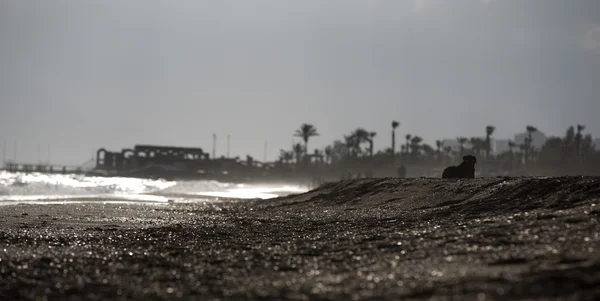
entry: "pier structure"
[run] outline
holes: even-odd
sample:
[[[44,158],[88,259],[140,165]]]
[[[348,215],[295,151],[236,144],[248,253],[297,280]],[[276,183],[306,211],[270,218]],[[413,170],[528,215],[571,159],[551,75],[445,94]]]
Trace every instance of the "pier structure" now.
[[[37,172],[43,173],[66,174],[81,174],[85,173],[84,169],[80,166],[55,165],[47,164],[41,164],[21,163],[9,162],[4,164],[4,170],[11,172],[22,172],[26,173]]]
[[[195,162],[207,162],[209,159],[209,154],[204,152],[201,148],[175,147],[147,145],[135,145],[133,149],[126,148],[119,152],[112,152],[102,148],[97,151],[96,158],[96,169],[105,170],[120,170],[136,168],[141,168],[150,165],[168,165],[177,164],[185,166]]]
[[[238,157],[228,158],[224,156],[217,158],[212,156],[201,148],[164,146],[140,144],[130,148],[125,148],[120,151],[109,151],[104,148],[97,150],[92,174],[125,176],[144,177],[203,179],[230,181],[248,181],[252,179],[263,179],[269,176],[274,176],[273,169],[275,163],[257,162],[251,157],[247,156],[246,160],[242,160]]]

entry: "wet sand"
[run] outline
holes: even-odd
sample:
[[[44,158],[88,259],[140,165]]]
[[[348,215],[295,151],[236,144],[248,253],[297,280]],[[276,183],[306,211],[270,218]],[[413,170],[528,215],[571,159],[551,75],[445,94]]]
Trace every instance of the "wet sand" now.
[[[0,300],[391,300],[600,300],[600,178],[571,177],[539,179],[479,179],[467,181],[447,181],[439,179],[370,179],[329,184],[305,194],[271,200],[227,201],[193,204],[137,205],[100,203],[0,206]]]

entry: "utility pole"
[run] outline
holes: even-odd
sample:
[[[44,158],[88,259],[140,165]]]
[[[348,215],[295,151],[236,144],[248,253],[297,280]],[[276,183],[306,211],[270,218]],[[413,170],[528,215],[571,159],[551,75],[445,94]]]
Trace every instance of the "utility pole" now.
[[[230,156],[230,135],[228,135],[227,138],[227,157],[229,160]]]
[[[216,145],[217,137],[215,133],[213,133],[213,141],[212,158],[215,159],[216,159]]]
[[[50,163],[51,159],[51,151],[50,144],[48,144],[47,147],[47,157],[48,165],[52,164]]]

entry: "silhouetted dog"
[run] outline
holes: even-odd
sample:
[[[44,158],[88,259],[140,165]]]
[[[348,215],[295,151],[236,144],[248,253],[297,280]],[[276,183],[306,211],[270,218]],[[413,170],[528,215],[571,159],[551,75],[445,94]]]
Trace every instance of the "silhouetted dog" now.
[[[456,166],[452,166],[448,167],[443,171],[442,178],[475,178],[475,171],[476,157],[471,155],[467,155],[463,157],[463,161],[460,165]]]

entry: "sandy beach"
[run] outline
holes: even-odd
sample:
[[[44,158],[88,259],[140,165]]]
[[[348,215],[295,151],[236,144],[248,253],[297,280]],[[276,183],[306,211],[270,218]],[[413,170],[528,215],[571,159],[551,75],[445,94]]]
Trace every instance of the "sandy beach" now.
[[[328,184],[304,194],[267,200],[221,201],[145,205],[95,202],[39,205],[0,206],[0,300],[381,300],[600,300],[600,177],[564,177],[559,178],[493,178],[464,181],[435,179],[364,179]]]

